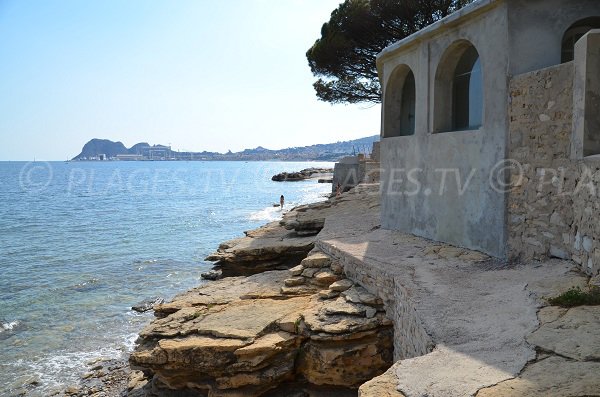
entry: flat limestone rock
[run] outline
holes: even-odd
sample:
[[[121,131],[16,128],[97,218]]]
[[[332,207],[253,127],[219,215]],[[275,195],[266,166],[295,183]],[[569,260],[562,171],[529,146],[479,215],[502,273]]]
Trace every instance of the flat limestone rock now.
[[[339,298],[334,301],[329,303],[321,309],[320,313],[326,315],[331,315],[342,314],[356,316],[365,316],[367,311],[368,307],[361,304],[356,304],[347,302],[344,298]]]
[[[509,354],[505,354],[501,351],[490,352],[487,357],[477,356],[460,351],[454,347],[450,347],[443,345],[438,345],[431,353],[418,357],[400,361],[396,369],[396,375],[398,379],[400,391],[409,397],[421,397],[425,395],[429,397],[464,397],[471,396],[473,392],[487,386],[486,379],[493,379],[497,381],[503,381],[511,378],[517,374],[508,372],[506,363],[515,359]],[[524,359],[523,365],[528,360]]]
[[[304,277],[311,278],[321,269],[318,268],[307,268],[302,272],[302,276]]]
[[[397,388],[398,380],[396,374],[396,364],[395,364],[383,374],[374,378],[360,386],[358,393],[358,397],[405,397],[405,395],[398,391]]]
[[[283,350],[291,351],[298,345],[299,341],[298,335],[292,334],[287,332],[279,331],[261,337],[251,344],[238,349],[234,353],[238,359],[238,363],[246,364],[255,367],[272,357]]]
[[[324,316],[312,312],[305,315],[305,322],[310,331],[314,333],[343,334],[364,331],[374,329],[381,326],[386,326],[391,324],[391,321],[381,314],[378,314],[371,318],[355,316],[334,315]]]
[[[307,296],[315,294],[317,291],[316,289],[310,286],[304,285],[299,285],[301,286],[297,286],[289,287],[285,286],[280,289],[282,295],[287,296]]]
[[[313,280],[315,283],[321,286],[327,287],[336,281],[339,280],[340,277],[328,270],[324,271],[321,271],[315,274]]]
[[[206,261],[214,261],[224,277],[254,274],[269,270],[293,267],[313,249],[316,236],[300,236],[287,230],[277,222],[273,222],[256,230],[246,232],[246,237],[235,239],[220,245],[217,251],[207,257]]]
[[[300,276],[304,270],[304,268],[301,264],[290,269],[289,270],[290,274],[293,276]]]
[[[546,351],[551,351],[562,356],[568,357],[579,361],[600,360],[600,333],[598,327],[600,323],[600,306],[582,306],[569,309],[564,315],[544,324],[537,330],[527,337],[528,342],[541,348]]]
[[[279,295],[279,286],[289,274],[287,271],[270,271],[246,277],[232,277],[205,284],[177,296],[171,302],[162,304],[155,307],[155,312],[158,317],[162,317],[187,307],[195,307],[211,305],[222,305],[244,297],[253,296],[262,297]]]
[[[568,311],[568,309],[555,306],[548,306],[540,309],[538,313],[538,318],[541,325],[558,320],[561,317]]]
[[[305,278],[301,277],[293,277],[284,280],[284,285],[287,287],[293,287],[302,285],[306,282]]]
[[[342,292],[342,294],[348,302],[359,303],[363,303],[369,305],[378,305],[382,303],[376,296],[370,293],[362,287],[355,285],[349,289]]]
[[[251,343],[250,341],[243,341],[235,339],[231,339],[215,338],[203,336],[192,336],[187,338],[167,339],[161,339],[153,348],[145,349],[143,345],[131,354],[130,361],[133,366],[162,365],[168,364],[169,368],[183,368],[186,370],[199,370],[212,371],[213,368],[229,365],[233,362],[233,356],[226,353],[231,353],[240,348]]]
[[[598,396],[600,389],[600,362],[583,362],[571,361],[557,356],[553,356],[529,365],[518,378],[505,381],[491,387],[480,390],[475,396],[480,397],[561,397],[565,396],[574,397],[585,397]]]
[[[322,268],[331,265],[331,258],[323,253],[319,252],[315,252],[310,254],[309,256],[302,260],[301,264],[306,268]]]
[[[347,290],[353,286],[354,284],[355,283],[348,279],[342,279],[331,284],[329,287],[330,290],[338,292],[342,292]]]
[[[294,311],[305,299],[300,298],[292,298],[284,300],[276,300],[266,299],[235,302],[228,305],[227,309],[214,314],[209,314],[200,321],[197,327],[197,332],[201,334],[208,334],[219,337],[240,339],[255,338],[265,331],[265,329],[290,312]]]
[[[324,299],[324,300],[336,298],[340,295],[340,293],[336,291],[330,290],[321,290],[323,291],[319,291],[318,296],[320,299]]]

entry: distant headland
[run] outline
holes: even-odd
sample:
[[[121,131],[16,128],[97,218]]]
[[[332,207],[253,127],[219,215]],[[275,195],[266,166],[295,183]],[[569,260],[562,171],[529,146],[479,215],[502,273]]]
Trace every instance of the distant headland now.
[[[168,146],[158,144],[154,146],[144,142],[135,144],[131,148],[127,148],[122,142],[115,142],[105,139],[92,139],[83,146],[81,153],[72,159],[83,161],[114,160],[127,161],[177,160],[184,161],[265,161],[270,160],[293,161],[335,161],[347,155],[369,152],[373,142],[379,140],[379,134],[368,137],[347,141],[325,144],[318,144],[301,147],[294,147],[277,150],[266,149],[260,146],[253,149],[246,149],[242,151],[222,153],[205,151],[201,152],[177,151]]]

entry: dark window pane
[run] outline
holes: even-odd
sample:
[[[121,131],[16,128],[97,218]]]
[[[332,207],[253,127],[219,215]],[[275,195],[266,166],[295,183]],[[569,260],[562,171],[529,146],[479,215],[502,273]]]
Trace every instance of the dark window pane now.
[[[471,73],[469,89],[469,128],[474,129],[478,128],[482,125],[483,97],[482,74],[480,59],[478,59],[475,64]]]
[[[562,49],[561,62],[564,63],[569,62],[574,60],[574,49],[576,42],[590,30],[600,28],[600,17],[591,17],[582,20],[572,25],[564,34],[562,42]]]
[[[458,130],[475,129],[480,127],[482,123],[483,95],[482,74],[480,59],[478,54],[474,47],[469,47],[462,56],[457,65],[453,83],[453,129]]]
[[[407,135],[413,135],[415,131],[415,116],[416,94],[414,74],[410,71],[406,78],[403,86],[401,103],[400,122],[400,135],[404,136]]]

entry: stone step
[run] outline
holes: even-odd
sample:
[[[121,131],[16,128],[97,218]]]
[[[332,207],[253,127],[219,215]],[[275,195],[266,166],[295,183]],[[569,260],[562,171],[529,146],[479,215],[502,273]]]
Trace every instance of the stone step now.
[[[321,268],[330,266],[332,262],[331,258],[325,254],[321,252],[318,252],[310,254],[306,258],[302,260],[301,265],[305,268]]]

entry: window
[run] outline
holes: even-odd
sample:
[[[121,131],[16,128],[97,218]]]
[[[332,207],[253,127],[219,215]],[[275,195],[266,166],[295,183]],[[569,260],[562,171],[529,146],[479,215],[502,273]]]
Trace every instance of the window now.
[[[563,64],[574,60],[574,51],[575,43],[591,30],[600,28],[600,17],[590,17],[577,22],[567,29],[563,37],[562,43],[561,60]]]
[[[592,156],[600,157],[600,111],[600,70],[600,30],[594,30],[586,33],[584,37],[578,40],[575,46],[575,60],[574,64],[575,72],[573,91],[573,136],[571,144],[573,158],[579,158]]]
[[[470,47],[465,52],[459,62],[454,73],[453,90],[453,130],[463,130],[476,129],[480,127],[482,123],[482,112],[483,96],[481,63],[478,54],[474,47]]]
[[[413,135],[415,131],[415,118],[416,96],[416,91],[414,73],[410,71],[405,80],[402,91],[402,99],[400,109],[400,135]]]
[[[462,40],[453,44],[442,57],[438,66],[435,79],[434,106],[434,133],[453,131],[475,130],[481,127],[483,123],[483,75],[482,66],[479,54],[473,45],[469,41]]]
[[[386,87],[384,101],[384,119],[383,138],[414,135],[415,131],[416,99],[416,86],[415,77],[411,69],[405,65],[400,65],[392,74]]]

